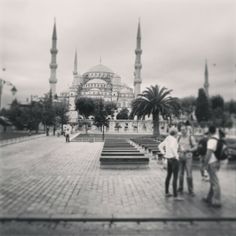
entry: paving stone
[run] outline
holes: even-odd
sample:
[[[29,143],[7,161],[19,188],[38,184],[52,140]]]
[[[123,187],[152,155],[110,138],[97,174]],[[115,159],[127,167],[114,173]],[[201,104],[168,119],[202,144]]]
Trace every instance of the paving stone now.
[[[208,207],[201,202],[201,198],[208,192],[209,184],[200,180],[200,170],[194,169],[194,185],[196,197],[192,198],[184,194],[185,201],[181,202],[174,202],[173,199],[166,199],[164,195],[164,182],[166,173],[156,161],[150,161],[149,169],[127,170],[117,170],[101,169],[99,159],[103,143],[76,143],[78,142],[65,143],[64,137],[46,137],[39,139],[7,146],[1,148],[0,165],[0,202],[1,216],[20,216],[24,217],[31,216],[51,217],[55,216],[72,217],[172,217],[236,217],[236,186],[234,183],[236,179],[236,172],[234,168],[227,169],[225,166],[220,170],[219,175],[222,188],[222,199],[223,205],[222,209],[213,209]]]

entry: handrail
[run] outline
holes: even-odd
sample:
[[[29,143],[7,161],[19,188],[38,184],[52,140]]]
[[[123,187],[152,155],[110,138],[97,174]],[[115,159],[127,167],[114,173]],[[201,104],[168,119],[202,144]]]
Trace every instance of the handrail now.
[[[13,221],[26,222],[24,221],[37,222],[43,222],[41,221],[50,222],[58,222],[62,221],[67,222],[108,222],[112,223],[117,222],[138,222],[136,223],[145,222],[198,222],[221,222],[232,221],[236,221],[236,217],[150,217],[144,218],[136,217],[138,218],[133,217],[127,218],[128,217],[123,218],[117,217],[106,218],[100,217],[81,217],[83,218],[79,217],[67,216],[69,217],[61,216],[62,217],[58,216],[41,217],[35,216],[29,217],[25,216],[13,217],[12,216],[8,217],[4,217],[0,217],[0,222]]]

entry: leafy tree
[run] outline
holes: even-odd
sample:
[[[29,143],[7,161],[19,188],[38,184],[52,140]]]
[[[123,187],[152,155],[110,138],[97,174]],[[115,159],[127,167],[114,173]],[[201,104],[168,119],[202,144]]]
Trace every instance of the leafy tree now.
[[[219,95],[215,95],[217,96],[213,96],[210,98],[211,108],[211,115],[212,119],[211,120],[214,125],[218,127],[224,127],[226,116],[225,117],[224,106],[224,99]]]
[[[17,129],[22,130],[27,127],[27,119],[28,121],[26,114],[25,109],[22,108],[16,99],[12,102],[12,103],[9,110],[7,111],[6,115],[13,124]]]
[[[111,102],[104,102],[104,100],[102,99],[96,99],[95,102],[96,106],[95,110],[94,115],[95,116],[94,123],[97,127],[101,127],[103,136],[103,140],[104,138],[104,127],[108,127],[109,123],[108,116],[113,116],[114,112],[116,108],[116,107],[115,103]]]
[[[86,118],[87,118],[91,115],[93,115],[95,111],[95,103],[93,99],[91,98],[83,97],[79,97],[76,101],[75,106],[76,104],[76,110],[80,112],[78,113],[82,115]]]
[[[125,120],[129,118],[129,110],[126,108],[124,108],[117,114],[116,119],[121,120]]]
[[[89,116],[94,114],[95,112],[96,104],[94,99],[85,97],[80,97],[75,101],[76,109],[84,118],[88,119]],[[85,122],[85,129],[87,135],[88,124],[89,123]]]
[[[213,110],[217,108],[221,108],[223,111],[224,107],[224,100],[222,96],[218,95],[214,96],[213,96],[210,98],[211,102],[211,107]]]
[[[105,101],[105,105],[104,103],[105,107],[106,115],[109,116],[109,114],[112,118],[114,115],[114,113],[117,108],[116,104],[113,102],[109,102],[108,100],[106,103]]]
[[[149,87],[133,101],[132,106],[132,114],[144,118],[147,114],[148,116],[152,115],[153,121],[153,134],[156,138],[160,136],[159,125],[159,117],[160,115],[164,117],[164,118],[169,117],[174,114],[177,114],[180,108],[179,102],[177,98],[170,96],[172,90],[168,90],[168,89],[164,87],[160,87],[157,85]]]
[[[191,115],[194,110],[194,108],[196,105],[196,98],[193,96],[189,96],[187,97],[181,98],[180,100],[180,104],[182,112],[188,115],[188,116]]]
[[[68,123],[69,119],[68,114],[69,109],[68,107],[68,103],[64,102],[58,102],[54,104],[55,109],[56,119],[57,123],[59,123],[61,127],[61,131],[63,131],[63,124],[64,124]]]
[[[235,100],[231,100],[225,103],[225,111],[226,111],[231,114],[236,114],[236,101]]]
[[[47,95],[42,102],[43,104],[43,112],[42,117],[43,123],[46,127],[47,126],[55,125],[55,119],[56,115],[55,113],[55,109],[53,105],[51,90],[48,97]]]
[[[40,122],[42,122],[43,118],[42,112],[43,110],[43,104],[39,102],[36,102],[32,101],[30,105],[26,108],[28,111],[28,123],[27,128],[31,130],[35,130],[37,134],[38,132]]]
[[[209,121],[210,117],[210,107],[208,98],[203,88],[200,88],[198,92],[198,96],[196,102],[196,110],[195,112],[198,122],[205,122]]]

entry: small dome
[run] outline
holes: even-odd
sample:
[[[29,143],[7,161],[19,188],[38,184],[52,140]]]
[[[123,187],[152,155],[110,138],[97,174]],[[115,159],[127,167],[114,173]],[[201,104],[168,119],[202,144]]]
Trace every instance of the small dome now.
[[[104,65],[100,64],[97,65],[91,68],[87,71],[87,73],[90,72],[99,72],[106,73],[110,73],[114,74],[114,73],[111,69]]]

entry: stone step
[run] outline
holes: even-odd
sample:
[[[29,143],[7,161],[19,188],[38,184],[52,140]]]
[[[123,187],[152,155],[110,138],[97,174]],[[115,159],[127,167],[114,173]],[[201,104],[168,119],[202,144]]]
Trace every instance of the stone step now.
[[[139,153],[139,151],[135,149],[103,149],[102,153],[103,152],[121,152],[125,151],[126,152],[130,152]]]
[[[149,158],[144,156],[140,157],[141,156],[104,156],[100,157],[100,162],[103,163],[116,163],[120,162],[121,164],[121,162],[125,164],[125,163],[129,164],[134,163],[147,163],[149,162]]]
[[[135,152],[103,152],[102,151],[101,156],[144,156],[144,154],[139,152],[137,153],[138,152],[133,153]]]

